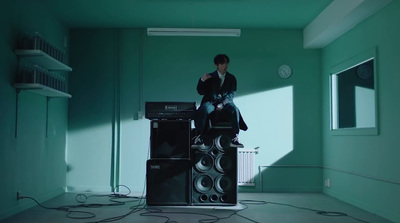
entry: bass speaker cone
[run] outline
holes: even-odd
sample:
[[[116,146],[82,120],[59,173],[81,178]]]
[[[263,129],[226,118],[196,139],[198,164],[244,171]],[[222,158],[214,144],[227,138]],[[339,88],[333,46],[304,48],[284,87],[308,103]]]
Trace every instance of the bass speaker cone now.
[[[222,173],[224,173],[228,171],[232,170],[233,166],[233,162],[232,157],[226,154],[221,154],[219,155],[218,155],[215,161],[215,166],[218,171]]]
[[[223,151],[230,148],[231,138],[227,135],[221,135],[217,136],[214,140],[214,143],[219,150]]]
[[[212,156],[208,154],[204,153],[196,153],[194,156],[194,161],[193,159],[195,169],[200,172],[206,172],[210,170],[213,167],[214,163]]]
[[[233,187],[233,183],[231,178],[225,175],[221,175],[217,177],[215,181],[215,189],[220,193],[225,193],[231,191]]]
[[[194,181],[194,185],[193,185],[195,190],[200,193],[204,193],[208,192],[213,188],[214,184],[213,185],[213,180],[210,176],[206,175],[200,175],[196,177]]]

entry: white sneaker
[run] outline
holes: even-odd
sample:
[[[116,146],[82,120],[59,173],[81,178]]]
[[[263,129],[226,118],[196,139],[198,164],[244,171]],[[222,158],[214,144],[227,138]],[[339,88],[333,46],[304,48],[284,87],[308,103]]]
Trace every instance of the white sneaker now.
[[[244,145],[240,143],[237,134],[236,137],[231,140],[230,147],[243,148],[244,148]]]
[[[192,149],[201,149],[205,147],[204,141],[203,140],[199,134],[198,136],[194,137],[194,141],[192,145],[191,146]]]

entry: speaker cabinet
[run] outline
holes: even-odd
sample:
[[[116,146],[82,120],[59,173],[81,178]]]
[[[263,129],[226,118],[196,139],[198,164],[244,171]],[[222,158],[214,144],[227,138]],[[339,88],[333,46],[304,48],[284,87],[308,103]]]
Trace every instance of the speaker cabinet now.
[[[192,205],[236,205],[237,201],[237,148],[230,147],[231,138],[226,135],[213,134],[205,137],[210,137],[213,139],[205,139],[205,141],[212,141],[212,144],[204,149],[197,149],[192,151]]]
[[[189,159],[181,159],[177,160],[169,159],[151,159],[147,161],[147,191],[146,200],[148,205],[190,205],[191,190],[190,186],[191,178],[191,163]]]
[[[150,149],[150,159],[159,158],[168,158],[190,159],[190,144],[191,124],[191,120],[151,120]]]

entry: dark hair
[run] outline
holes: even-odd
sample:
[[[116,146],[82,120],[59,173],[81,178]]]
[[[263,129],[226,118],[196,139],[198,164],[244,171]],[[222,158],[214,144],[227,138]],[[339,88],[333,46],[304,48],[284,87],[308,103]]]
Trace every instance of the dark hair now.
[[[219,54],[215,56],[214,60],[214,64],[216,65],[220,64],[229,63],[229,57],[227,55],[223,54]]]

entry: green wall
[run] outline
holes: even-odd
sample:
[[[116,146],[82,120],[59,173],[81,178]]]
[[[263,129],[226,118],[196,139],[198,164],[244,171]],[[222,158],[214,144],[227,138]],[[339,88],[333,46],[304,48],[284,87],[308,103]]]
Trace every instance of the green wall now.
[[[302,30],[254,29],[243,29],[241,38],[203,37],[148,37],[143,29],[71,29],[70,44],[71,48],[70,65],[74,70],[69,74],[71,99],[51,99],[46,110],[47,98],[26,92],[21,92],[18,97],[18,113],[16,109],[16,91],[12,86],[17,68],[17,57],[14,52],[18,35],[24,32],[39,32],[56,44],[62,46],[69,32],[46,8],[28,0],[16,0],[0,7],[0,24],[3,30],[0,42],[0,106],[1,110],[0,123],[0,220],[32,206],[33,202],[25,200],[16,201],[16,191],[20,190],[24,194],[44,201],[64,192],[66,186],[68,191],[109,191],[118,184],[128,185],[134,192],[140,192],[144,189],[145,173],[145,163],[148,158],[150,124],[149,120],[137,117],[139,112],[144,113],[144,102],[170,100],[199,102],[201,98],[195,90],[196,81],[203,73],[215,70],[212,59],[217,53],[226,53],[231,57],[230,71],[238,78],[238,92],[236,100],[250,128],[247,132],[241,132],[240,139],[248,150],[260,146],[255,165],[256,187],[241,187],[240,191],[261,192],[323,192],[400,223],[399,156],[398,143],[399,101],[395,99],[398,94],[400,49],[398,27],[400,3],[395,1],[323,49],[302,49]],[[329,97],[328,74],[332,67],[372,48],[377,48],[379,136],[343,136],[331,135],[329,128]],[[294,75],[288,79],[280,79],[275,72],[280,64],[290,64]],[[331,188],[322,187],[325,179],[331,179]],[[46,112],[49,118],[46,126]]]
[[[2,4],[0,8],[0,23],[1,27],[0,48],[0,130],[0,219],[4,218],[28,208],[34,206],[34,202],[27,200],[16,200],[16,192],[20,190],[23,196],[31,196],[42,202],[55,196],[64,193],[66,182],[66,163],[65,159],[67,124],[67,113],[68,99],[51,99],[48,103],[48,111],[46,97],[41,96],[24,91],[20,92],[18,96],[18,111],[16,90],[12,86],[16,75],[18,59],[14,51],[17,46],[17,41],[20,34],[38,32],[52,42],[60,46],[64,45],[64,36],[68,36],[68,30],[57,22],[44,7],[34,1],[27,1],[18,0]],[[46,111],[48,116],[46,127]]]
[[[243,29],[241,38],[211,37],[148,37],[143,29],[71,29],[71,65],[74,69],[70,76],[70,91],[73,96],[69,104],[69,122],[67,158],[68,162],[67,186],[70,191],[100,191],[109,190],[119,184],[127,185],[132,191],[139,192],[143,191],[145,176],[145,163],[148,158],[150,131],[150,120],[138,118],[138,112],[144,113],[144,102],[149,101],[196,101],[198,105],[201,99],[195,89],[199,77],[205,73],[214,71],[213,57],[219,53],[227,53],[231,59],[229,71],[237,76],[238,82],[236,102],[249,126],[249,131],[241,133],[240,138],[247,149],[260,147],[254,168],[256,176],[256,187],[241,187],[240,191],[265,192],[320,192],[322,184],[322,172],[320,168],[302,168],[303,166],[322,165],[320,125],[321,115],[320,75],[321,50],[302,48],[302,30],[252,29]],[[285,63],[293,68],[293,76],[288,79],[278,77],[276,68]],[[286,165],[291,167],[279,168],[275,165]],[[259,173],[258,166],[269,166],[261,168]]]
[[[323,189],[325,193],[400,223],[400,164],[398,160],[400,156],[399,143],[399,131],[400,119],[399,115],[400,101],[396,98],[400,93],[398,85],[400,81],[400,69],[398,65],[400,57],[400,32],[398,28],[400,1],[393,1],[390,5],[360,24],[328,46],[323,49],[322,57],[323,71],[322,88],[323,100],[323,120],[322,124],[323,128],[322,142],[323,146],[323,165],[337,170],[326,169],[323,174],[325,179],[331,179],[331,187]],[[379,134],[373,136],[339,135],[332,135],[329,130],[329,86],[328,80],[329,72],[334,66],[374,48],[377,48],[377,66],[378,118]]]

